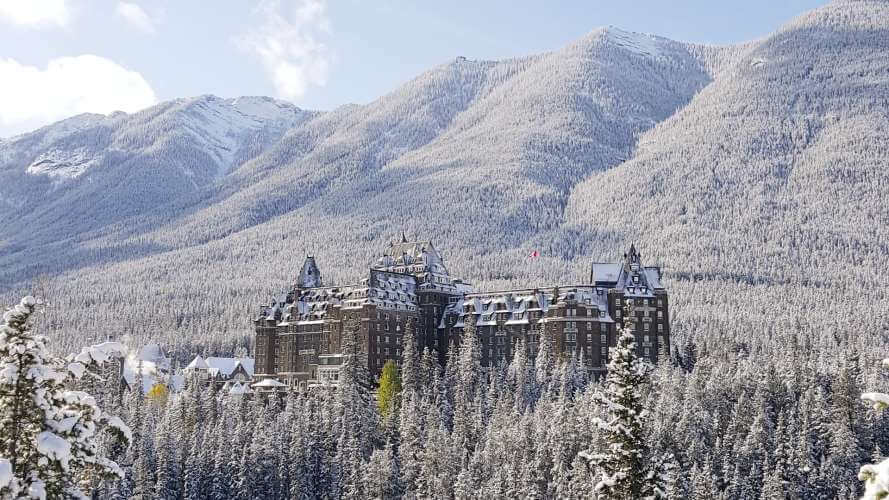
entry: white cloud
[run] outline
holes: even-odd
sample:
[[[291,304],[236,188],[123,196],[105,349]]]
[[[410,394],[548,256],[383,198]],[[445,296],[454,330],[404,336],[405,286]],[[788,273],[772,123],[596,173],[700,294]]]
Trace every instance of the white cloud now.
[[[14,24],[26,26],[38,26],[49,25],[66,26],[70,19],[70,13],[65,0],[0,0],[0,17]]]
[[[115,10],[116,14],[121,17],[133,26],[145,33],[150,34],[155,34],[155,29],[154,22],[148,14],[138,5],[134,3],[119,1]]]
[[[294,100],[304,95],[310,85],[324,86],[327,80],[331,59],[330,51],[322,40],[330,34],[330,23],[327,17],[325,0],[297,0],[294,4],[288,3],[286,10],[278,0],[263,0],[255,12],[262,19],[258,25],[236,40],[240,47],[257,55],[273,83],[279,97]]]
[[[0,59],[0,136],[6,136],[27,131],[76,114],[87,112],[106,114],[117,110],[133,112],[154,104],[157,100],[152,88],[138,72],[128,70],[112,61],[95,55],[81,55],[50,60],[45,69],[21,64],[12,58]]]

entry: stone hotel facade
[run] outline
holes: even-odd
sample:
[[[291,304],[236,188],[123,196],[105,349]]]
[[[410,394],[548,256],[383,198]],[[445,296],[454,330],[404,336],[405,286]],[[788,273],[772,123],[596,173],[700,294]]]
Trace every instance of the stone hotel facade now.
[[[591,373],[604,373],[610,347],[614,347],[616,327],[623,322],[623,306],[628,299],[634,301],[634,330],[638,354],[655,363],[662,346],[669,346],[670,329],[668,299],[660,268],[643,266],[641,256],[632,245],[620,263],[592,263],[589,283],[475,293],[464,281],[452,278],[431,241],[409,241],[403,236],[399,243],[392,243],[358,283],[344,286],[324,286],[319,268],[313,256],[307,257],[294,284],[270,304],[261,307],[255,322],[255,379],[275,378],[297,391],[320,383],[337,383],[345,323],[358,323],[357,341],[372,374],[378,376],[386,360],[401,361],[401,345],[406,328],[413,328],[419,347],[427,347],[438,353],[440,361],[444,362],[449,347],[459,342],[467,325],[474,324],[482,349],[482,364],[487,367],[511,359],[515,345],[524,345],[532,356],[539,347],[542,335],[547,335],[558,353],[578,356]]]

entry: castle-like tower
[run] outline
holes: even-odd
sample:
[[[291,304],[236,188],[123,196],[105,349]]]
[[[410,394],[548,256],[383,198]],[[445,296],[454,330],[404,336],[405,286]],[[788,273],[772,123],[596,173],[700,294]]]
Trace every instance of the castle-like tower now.
[[[315,256],[307,256],[293,286],[267,306],[262,306],[256,320],[256,378],[276,378],[297,390],[317,383],[336,382],[341,361],[344,326],[349,320],[358,324],[358,342],[372,374],[377,377],[387,359],[400,363],[405,328],[413,328],[419,346],[437,352],[443,364],[449,346],[459,343],[468,325],[473,326],[482,346],[482,362],[486,367],[510,360],[517,345],[524,345],[533,356],[545,334],[559,353],[578,356],[593,374],[603,373],[627,299],[634,301],[636,318],[632,321],[639,355],[655,363],[661,346],[669,346],[669,321],[667,293],[662,284],[660,268],[642,266],[641,256],[632,245],[621,263],[592,263],[590,283],[475,293],[467,283],[450,277],[443,258],[430,241],[409,241],[403,234],[400,241],[391,243],[383,255],[371,265],[366,276],[356,284],[344,286],[324,286]]]

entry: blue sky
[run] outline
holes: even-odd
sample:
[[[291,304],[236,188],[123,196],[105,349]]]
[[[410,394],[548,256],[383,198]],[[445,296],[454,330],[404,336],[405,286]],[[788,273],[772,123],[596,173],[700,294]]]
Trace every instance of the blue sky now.
[[[450,2],[333,0],[220,0],[211,2],[160,0],[0,0],[0,137],[7,137],[80,112],[134,111],[162,100],[204,94],[224,96],[271,95],[310,109],[330,109],[342,104],[369,102],[429,68],[460,55],[473,59],[499,59],[553,50],[599,26],[613,25],[627,30],[656,34],[677,40],[727,45],[764,36],[800,13],[828,2],[809,0],[748,0],[744,2],[684,1],[666,2],[662,0],[545,2],[456,0]]]

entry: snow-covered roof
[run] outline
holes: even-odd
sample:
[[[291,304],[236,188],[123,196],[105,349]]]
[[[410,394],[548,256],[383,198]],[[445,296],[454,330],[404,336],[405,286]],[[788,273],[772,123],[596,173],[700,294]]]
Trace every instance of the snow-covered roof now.
[[[304,261],[303,265],[297,279],[296,285],[301,288],[311,288],[323,286],[321,272],[317,265],[313,256],[307,256]]]
[[[237,382],[233,384],[229,390],[229,394],[234,395],[241,395],[251,393],[253,392],[249,385],[245,383],[244,384]]]
[[[229,377],[236,369],[238,365],[243,366],[248,376],[253,377],[255,360],[247,357],[239,358],[207,357],[205,363],[208,368],[208,372],[212,376],[219,374]]]
[[[286,387],[286,385],[274,379],[268,378],[252,385],[252,387],[259,388],[273,388]]]
[[[618,282],[623,266],[619,263],[592,263],[592,276],[594,285],[605,286],[611,286]]]
[[[523,325],[529,323],[528,312],[535,311],[546,313],[555,301],[555,288],[548,289],[522,289],[469,294],[462,300],[448,306],[438,327],[445,328],[444,318],[450,315],[457,315],[456,327],[464,327],[470,316],[477,326],[493,326],[497,324],[497,314],[507,314],[505,324],[512,325]],[[606,314],[600,321],[612,321],[607,312],[607,294],[604,288],[585,285],[559,287],[560,300],[570,300],[582,304],[598,307],[599,311]]]
[[[208,369],[209,365],[206,362],[202,356],[198,355],[186,366],[185,370],[188,371],[199,369]]]
[[[410,242],[402,235],[402,240],[396,243],[392,243],[384,255],[373,264],[373,269],[413,273],[425,273],[429,272],[445,276],[449,274],[444,264],[442,256],[434,247],[431,241],[416,241]]]

